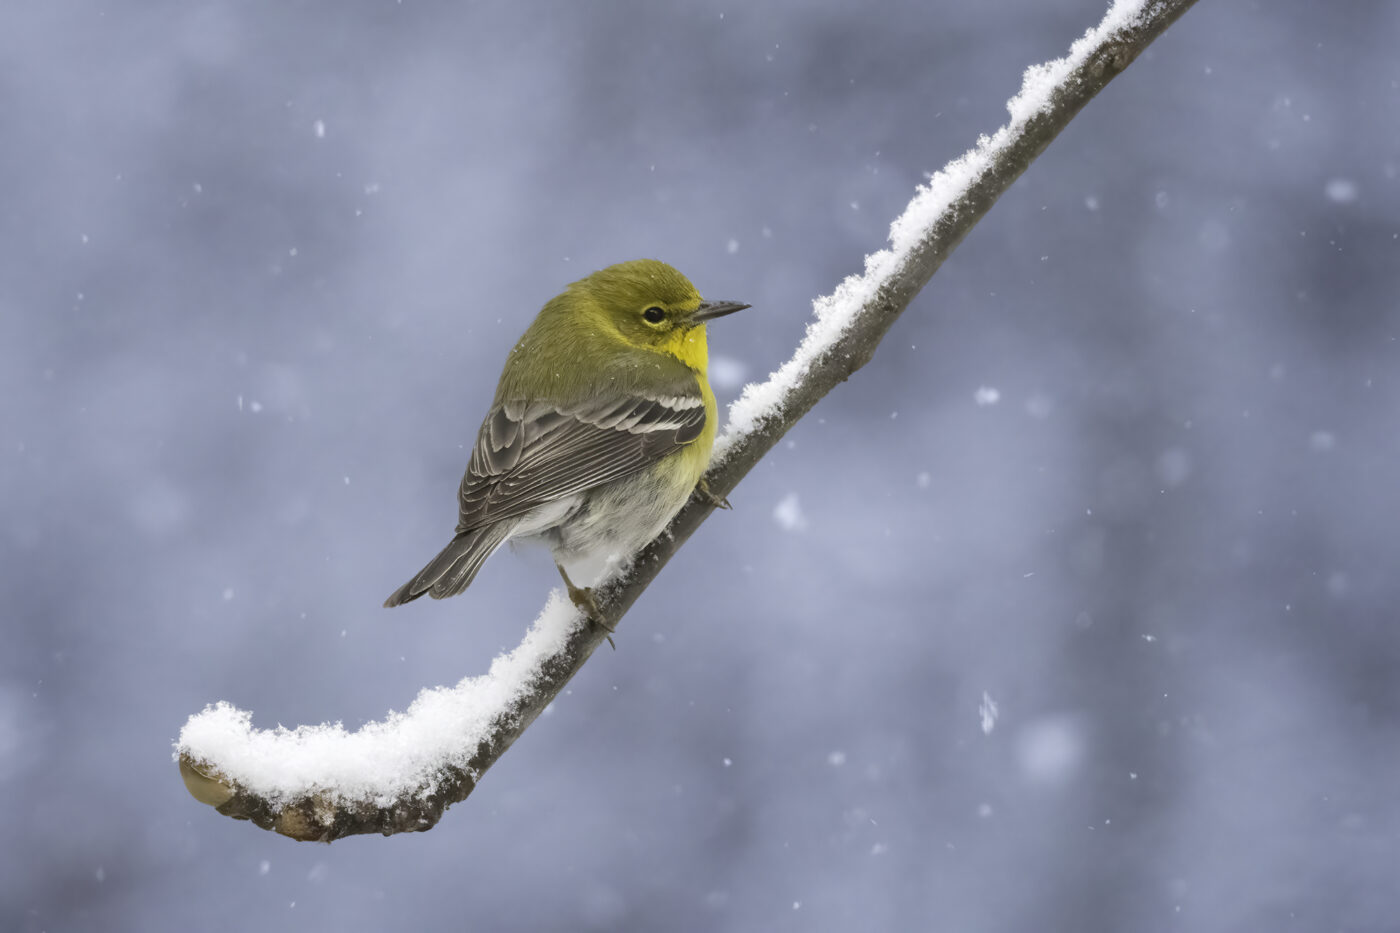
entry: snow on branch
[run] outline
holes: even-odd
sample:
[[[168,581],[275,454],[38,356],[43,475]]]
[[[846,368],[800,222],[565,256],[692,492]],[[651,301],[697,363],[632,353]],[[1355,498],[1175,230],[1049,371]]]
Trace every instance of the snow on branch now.
[[[266,730],[252,728],[251,714],[220,702],[191,717],[180,733],[175,753],[190,794],[222,813],[301,840],[331,841],[351,834],[419,831],[431,828],[450,805],[467,798],[482,775],[547,706],[607,636],[555,592],[517,649],[495,660],[487,674],[462,680],[456,687],[424,689],[407,710],[348,733],[339,723]],[[711,492],[724,497],[819,399],[869,361],[884,334],[966,234],[1089,100],[1191,6],[1195,0],[1115,0],[1102,21],[1073,44],[1067,57],[1027,69],[1021,91],[1007,103],[1011,121],[932,177],[892,225],[889,248],[866,257],[864,273],[844,280],[832,295],[816,300],[814,319],[793,357],[762,383],[748,386],[733,406],[706,477]],[[615,626],[646,586],[715,507],[697,495],[634,561],[597,587],[597,604],[608,625]]]

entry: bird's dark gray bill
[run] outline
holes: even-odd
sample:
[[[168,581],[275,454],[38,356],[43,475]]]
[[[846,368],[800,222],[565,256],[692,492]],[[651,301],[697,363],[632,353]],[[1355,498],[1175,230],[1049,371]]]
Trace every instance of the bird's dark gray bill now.
[[[694,322],[703,322],[737,312],[752,307],[745,303],[729,301],[703,301],[689,318]]]

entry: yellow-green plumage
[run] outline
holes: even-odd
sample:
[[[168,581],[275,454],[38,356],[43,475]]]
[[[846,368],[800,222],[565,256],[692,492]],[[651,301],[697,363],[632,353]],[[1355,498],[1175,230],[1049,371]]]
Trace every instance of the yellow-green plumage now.
[[[692,284],[674,268],[654,260],[639,260],[610,266],[574,283],[546,304],[509,355],[491,409],[482,425],[459,491],[459,519],[454,539],[436,558],[385,602],[390,607],[426,594],[439,598],[462,592],[493,551],[510,538],[534,538],[548,543],[560,564],[589,557],[626,557],[661,530],[692,492],[709,461],[717,425],[716,403],[708,383],[705,321],[748,306],[732,302],[704,302]]]

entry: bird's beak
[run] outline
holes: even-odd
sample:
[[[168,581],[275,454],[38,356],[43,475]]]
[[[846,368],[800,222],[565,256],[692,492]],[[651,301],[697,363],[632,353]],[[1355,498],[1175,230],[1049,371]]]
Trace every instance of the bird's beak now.
[[[752,307],[748,304],[730,301],[702,301],[697,308],[689,317],[690,323],[700,323],[734,313]]]

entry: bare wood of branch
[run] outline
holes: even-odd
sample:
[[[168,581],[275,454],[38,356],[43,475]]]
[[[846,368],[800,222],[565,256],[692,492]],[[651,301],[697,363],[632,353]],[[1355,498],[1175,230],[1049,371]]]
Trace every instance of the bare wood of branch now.
[[[1134,24],[1104,36],[1081,63],[1057,84],[1048,106],[1024,122],[979,175],[927,228],[859,311],[841,337],[816,356],[803,375],[790,385],[782,404],[746,432],[731,437],[705,476],[714,497],[725,497],[782,436],[825,395],[869,361],[886,332],[968,232],[1082,108],[1196,1],[1192,0],[1149,0]],[[463,766],[449,766],[435,776],[432,788],[402,796],[388,805],[365,802],[347,803],[315,792],[280,806],[220,777],[211,764],[180,757],[180,770],[192,795],[224,814],[297,839],[329,842],[352,834],[423,831],[432,827],[450,805],[468,797],[481,776],[553,700],[607,636],[600,625],[576,626],[563,648],[544,662],[530,692],[498,716],[489,734]],[[599,590],[597,602],[604,619],[614,627],[672,556],[715,508],[714,500],[695,495],[661,535],[642,551],[626,574]]]

